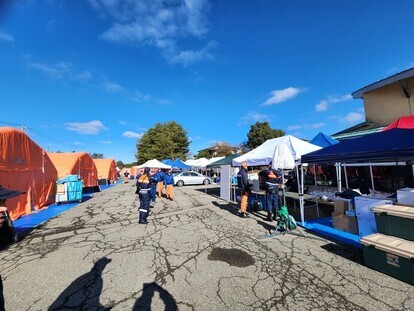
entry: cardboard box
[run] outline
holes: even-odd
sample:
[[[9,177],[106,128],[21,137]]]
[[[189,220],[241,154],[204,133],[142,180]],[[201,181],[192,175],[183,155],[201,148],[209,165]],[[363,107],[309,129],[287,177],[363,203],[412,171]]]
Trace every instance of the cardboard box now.
[[[349,210],[351,205],[351,200],[344,199],[340,198],[336,198],[334,202],[334,212],[340,214],[345,214],[345,212]]]
[[[345,215],[341,213],[332,212],[332,218],[333,228],[346,232],[358,235],[358,230],[357,221],[356,217],[353,217]]]
[[[397,190],[397,200],[398,204],[400,204],[414,206],[414,189],[412,188],[405,188]]]

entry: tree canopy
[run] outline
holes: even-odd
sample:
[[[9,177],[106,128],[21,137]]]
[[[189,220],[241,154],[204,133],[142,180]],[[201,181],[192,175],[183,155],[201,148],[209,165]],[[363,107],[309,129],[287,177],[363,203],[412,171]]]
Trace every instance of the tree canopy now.
[[[187,133],[180,124],[174,121],[172,121],[165,123],[156,123],[154,127],[151,128],[141,136],[136,145],[137,149],[136,158],[139,165],[154,158],[160,160],[168,158],[173,159],[179,158],[182,160],[186,160],[189,149],[189,141],[187,137]]]
[[[250,130],[248,134],[247,133],[248,141],[248,145],[251,150],[257,147],[269,139],[280,137],[285,135],[285,131],[278,129],[272,129],[269,124],[268,122],[256,122],[256,124],[252,125]]]

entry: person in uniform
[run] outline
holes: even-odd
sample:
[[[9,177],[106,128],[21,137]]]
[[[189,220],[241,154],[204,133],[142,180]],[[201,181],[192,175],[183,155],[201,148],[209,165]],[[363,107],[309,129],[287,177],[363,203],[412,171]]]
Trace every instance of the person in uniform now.
[[[139,224],[146,224],[148,223],[147,219],[149,211],[151,198],[151,185],[157,183],[157,180],[151,176],[149,167],[145,167],[143,174],[138,177],[137,182],[137,187],[139,187],[138,193],[140,202],[139,213]]]
[[[166,188],[166,195],[169,200],[173,201],[174,197],[174,188],[173,190],[174,184],[174,177],[173,177],[171,169],[168,169],[164,176],[164,184]]]
[[[278,209],[279,205],[279,188],[281,181],[281,172],[278,170],[272,168],[272,164],[270,162],[269,167],[265,173],[266,179],[266,191],[265,196],[266,200],[267,220],[268,221],[276,220],[276,213]]]
[[[164,178],[165,174],[161,169],[157,169],[159,170],[155,173],[155,180],[156,178],[158,182],[157,185],[157,194],[158,198],[161,198],[163,193],[164,182]]]
[[[247,167],[247,162],[242,162],[240,170],[237,175],[238,187],[239,188],[241,192],[241,196],[240,207],[239,216],[243,218],[247,218],[249,214],[247,213],[248,197],[249,194],[251,190],[248,178]]]

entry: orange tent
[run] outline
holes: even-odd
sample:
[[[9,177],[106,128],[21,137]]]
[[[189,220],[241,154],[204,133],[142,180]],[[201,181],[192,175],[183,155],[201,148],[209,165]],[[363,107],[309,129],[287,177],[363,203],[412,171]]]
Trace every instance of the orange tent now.
[[[60,179],[65,177],[68,175],[78,175],[83,181],[83,187],[93,187],[97,186],[98,175],[96,166],[93,160],[89,154],[85,152],[74,152],[72,153],[48,153],[49,156],[56,168],[58,172],[58,178]]]
[[[25,193],[7,201],[10,216],[14,220],[22,215],[29,214],[35,209],[39,209],[52,203],[55,201],[57,171],[46,152],[32,140],[22,131],[13,128],[3,127],[0,130],[0,146],[1,150],[0,159],[0,184],[9,189],[25,191]]]
[[[98,174],[98,179],[106,179],[111,181],[115,181],[118,180],[118,174],[115,161],[114,159],[93,159],[94,162],[97,168]]]
[[[129,170],[130,176],[128,177],[132,177],[136,178],[136,177],[142,170],[143,172],[143,169],[139,168],[136,166],[132,166]]]

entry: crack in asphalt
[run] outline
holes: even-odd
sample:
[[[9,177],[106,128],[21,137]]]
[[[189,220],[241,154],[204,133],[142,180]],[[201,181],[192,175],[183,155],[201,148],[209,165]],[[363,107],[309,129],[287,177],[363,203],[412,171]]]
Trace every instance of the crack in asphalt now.
[[[149,288],[131,285],[126,288],[121,284],[111,284],[119,279],[114,273],[129,275],[140,280],[144,283],[152,282],[170,291],[178,308],[185,310],[237,309],[258,310],[407,310],[414,308],[414,299],[412,289],[408,284],[392,282],[384,283],[387,278],[362,266],[358,251],[299,236],[282,235],[264,240],[257,240],[264,229],[252,223],[255,218],[242,219],[234,215],[239,207],[229,204],[211,204],[217,199],[193,189],[186,187],[175,189],[175,200],[158,199],[149,217],[150,224],[144,226],[136,224],[138,220],[137,211],[139,202],[133,188],[128,185],[118,185],[66,212],[48,221],[17,243],[0,253],[2,262],[1,273],[6,286],[19,275],[43,262],[49,262],[61,254],[76,254],[83,266],[98,256],[113,259],[106,270],[102,272],[92,270],[83,283],[73,281],[77,287],[60,299],[54,308],[84,309],[99,308],[130,309],[134,301]],[[249,254],[255,262],[245,267],[237,267],[225,262],[208,260],[208,255],[216,248],[237,250]],[[41,310],[47,301],[52,302],[54,297],[35,298],[24,310]],[[122,265],[123,258],[137,258],[136,270]],[[92,291],[94,284],[103,283],[101,291]]]

